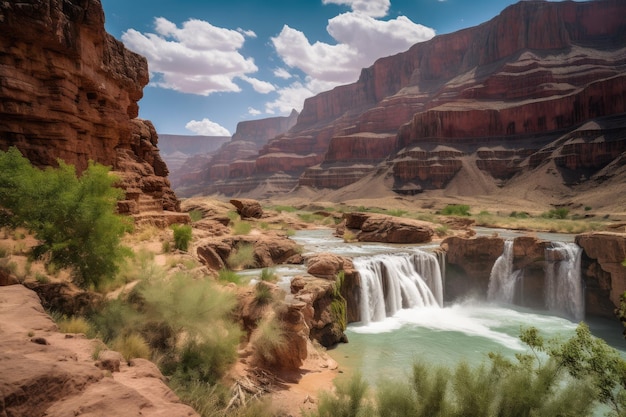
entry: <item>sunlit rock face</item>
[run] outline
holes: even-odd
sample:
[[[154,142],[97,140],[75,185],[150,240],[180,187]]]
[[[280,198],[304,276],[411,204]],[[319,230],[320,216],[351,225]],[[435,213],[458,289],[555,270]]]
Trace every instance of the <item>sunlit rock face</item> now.
[[[143,206],[161,210],[177,210],[178,204],[167,179],[168,171],[159,154],[156,131],[151,123],[138,119],[138,102],[149,79],[147,59],[130,51],[105,31],[103,10],[100,1],[70,0],[31,0],[26,2],[0,2],[0,150],[14,145],[37,166],[55,166],[58,158],[76,166],[78,172],[82,172],[91,160],[111,167],[122,174],[122,186],[129,191],[129,200],[120,210],[135,214]],[[136,174],[146,178],[137,178]]]
[[[481,25],[431,39],[413,46],[406,52],[377,60],[371,67],[363,69],[358,81],[320,94],[306,100],[296,125],[285,134],[270,140],[257,155],[254,174],[249,176],[246,185],[266,183],[272,174],[279,171],[299,181],[299,185],[320,188],[340,188],[384,167],[392,178],[390,188],[400,188],[406,184],[418,185],[424,189],[443,188],[462,170],[464,158],[470,158],[472,167],[499,181],[505,181],[521,171],[533,169],[549,160],[568,170],[587,170],[587,176],[613,162],[626,148],[623,134],[626,104],[626,3],[618,0],[588,2],[559,2],[523,1],[509,7],[493,19]]]

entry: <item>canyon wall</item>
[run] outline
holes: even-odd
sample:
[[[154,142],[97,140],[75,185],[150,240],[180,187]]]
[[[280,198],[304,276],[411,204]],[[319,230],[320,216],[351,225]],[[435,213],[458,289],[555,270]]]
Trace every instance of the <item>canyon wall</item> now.
[[[406,52],[377,60],[371,67],[363,69],[358,81],[307,99],[296,125],[285,134],[271,140],[259,151],[248,185],[266,183],[273,172],[281,171],[303,186],[319,188],[339,188],[353,183],[386,162],[393,180],[390,188],[399,189],[408,184],[424,189],[445,187],[462,169],[464,156],[472,167],[502,183],[521,171],[533,169],[549,160],[568,170],[600,170],[626,151],[624,131],[626,108],[626,3],[618,0],[601,0],[592,2],[561,2],[523,1],[507,8],[499,15],[484,24],[435,38],[415,45]],[[621,134],[606,134],[618,130]]]
[[[178,210],[179,204],[169,184],[167,167],[159,155],[157,134],[151,123],[138,118],[138,102],[149,79],[148,68],[146,59],[130,51],[105,31],[103,5],[97,0],[31,0],[23,2],[0,2],[0,150],[15,146],[36,166],[55,166],[58,158],[76,166],[79,173],[87,167],[90,160],[109,166],[122,178],[121,185],[127,192],[127,200],[119,205],[122,213],[136,214],[142,211]]]

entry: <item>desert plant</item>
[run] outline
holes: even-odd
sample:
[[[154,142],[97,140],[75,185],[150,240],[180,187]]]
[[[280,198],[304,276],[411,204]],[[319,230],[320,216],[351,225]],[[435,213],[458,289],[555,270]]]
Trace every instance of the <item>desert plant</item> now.
[[[278,276],[272,268],[263,268],[260,275],[258,280],[263,281],[272,282],[277,280]]]
[[[271,287],[264,282],[260,280],[255,286],[255,301],[257,305],[265,305],[270,303],[273,299],[273,295]]]
[[[254,267],[256,263],[254,252],[254,246],[249,243],[240,243],[230,254],[227,259],[227,263],[232,269],[236,269]]]
[[[136,333],[128,333],[130,334],[119,335],[112,343],[112,348],[122,354],[128,363],[135,358],[140,358],[149,359],[151,355],[150,349],[147,343],[142,336]]]
[[[569,213],[569,209],[561,207],[563,208],[561,208],[553,209],[547,212],[541,213],[541,217],[545,218],[556,219],[566,219]]]
[[[376,412],[372,404],[367,401],[367,396],[369,389],[369,385],[359,373],[357,373],[347,380],[340,380],[335,382],[336,391],[332,394],[323,391],[319,398],[318,409],[309,417],[362,417],[375,416]]]
[[[241,276],[239,275],[234,271],[227,269],[222,269],[218,271],[218,280],[223,282],[227,282],[234,283],[238,285],[241,284],[242,280]]]
[[[202,211],[198,210],[193,210],[188,213],[192,222],[196,222],[202,219],[203,218],[203,214]]]
[[[253,334],[251,342],[254,345],[256,358],[261,363],[265,365],[271,366],[277,363],[281,349],[284,349],[287,340],[285,331],[279,321],[275,317],[262,320]]]
[[[174,237],[174,245],[176,249],[183,251],[187,251],[190,243],[192,239],[192,227],[189,225],[172,225],[171,227],[173,231]]]
[[[436,236],[442,237],[447,235],[449,231],[449,226],[447,225],[441,225],[435,228],[435,233],[438,235]]]
[[[246,221],[235,221],[234,220],[232,230],[233,228],[233,234],[238,235],[246,235],[250,233],[252,229],[252,224]]]
[[[74,316],[69,318],[63,316],[57,323],[60,332],[65,333],[83,334],[88,335],[92,333],[91,326],[89,322],[83,317],[78,317]]]
[[[456,204],[452,205],[448,205],[441,210],[441,214],[444,215],[469,216],[470,215],[470,211],[469,213],[470,208],[468,205],[462,204]]]
[[[357,238],[355,233],[348,229],[346,229],[345,231],[344,229],[343,238],[344,242],[348,242],[347,243],[356,241]]]

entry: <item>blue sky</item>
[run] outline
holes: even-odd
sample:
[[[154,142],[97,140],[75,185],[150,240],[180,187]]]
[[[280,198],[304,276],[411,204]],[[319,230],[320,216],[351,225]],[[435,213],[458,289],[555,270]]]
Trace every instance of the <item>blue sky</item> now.
[[[487,21],[515,2],[511,0],[101,0],[105,11],[107,31],[120,40],[130,49],[148,57],[151,80],[140,103],[140,117],[151,120],[159,133],[220,136],[233,134],[239,121],[286,115],[294,108],[300,112],[305,98],[340,85],[357,81],[361,68],[370,66],[377,58],[404,51],[415,43]]]

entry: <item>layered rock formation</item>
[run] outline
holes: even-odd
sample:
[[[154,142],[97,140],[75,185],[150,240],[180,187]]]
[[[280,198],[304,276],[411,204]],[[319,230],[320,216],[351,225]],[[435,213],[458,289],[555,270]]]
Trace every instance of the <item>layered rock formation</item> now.
[[[266,144],[268,140],[282,134],[294,126],[297,120],[298,114],[295,110],[287,117],[276,117],[242,122],[238,123],[236,131],[233,135],[231,140],[225,143],[213,154],[202,157],[196,157],[180,169],[172,173],[172,185],[183,195],[189,196],[198,193],[203,193],[207,194],[219,192],[226,194],[235,194],[231,190],[239,188],[246,189],[246,179],[257,174],[257,163],[255,159],[260,149]]]
[[[169,170],[173,173],[181,169],[188,159],[197,156],[207,156],[219,149],[222,145],[231,140],[230,136],[203,136],[199,135],[195,136],[185,135],[159,134],[159,147],[161,156],[166,163]]]
[[[291,184],[281,177],[281,186],[292,184],[320,188],[339,188],[354,182],[382,167],[391,179],[388,189],[401,189],[408,184],[422,189],[443,188],[460,172],[486,175],[500,186],[519,172],[531,170],[550,160],[568,172],[563,176],[569,178],[590,177],[626,151],[624,132],[626,105],[626,39],[626,3],[618,0],[601,0],[592,2],[560,2],[524,1],[509,7],[492,20],[479,26],[440,36],[414,46],[404,53],[380,59],[372,66],[363,70],[357,83],[339,87],[306,100],[297,124],[287,133],[270,141],[256,156],[254,180],[221,189],[230,192],[246,191],[260,185],[272,190],[270,175],[279,171],[292,178]]]
[[[131,52],[105,31],[102,4],[96,0],[34,0],[26,2],[0,2],[0,126],[0,150],[15,146],[36,166],[55,166],[58,158],[76,166],[79,173],[87,167],[90,160],[109,166],[122,178],[121,185],[127,192],[127,201],[120,205],[120,212],[134,214],[143,211],[178,210],[178,202],[167,180],[168,170],[158,153],[156,132],[151,123],[137,119],[138,105],[149,77],[146,59]]]

